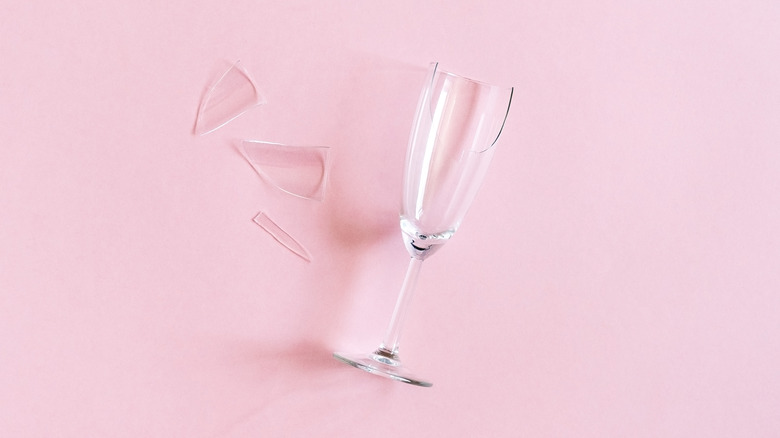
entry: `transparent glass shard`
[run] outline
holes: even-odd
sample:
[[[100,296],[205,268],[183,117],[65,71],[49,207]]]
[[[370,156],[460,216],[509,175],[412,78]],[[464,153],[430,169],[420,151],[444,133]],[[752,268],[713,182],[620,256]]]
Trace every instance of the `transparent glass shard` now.
[[[292,252],[308,262],[311,262],[311,257],[308,251],[304,247],[272,220],[261,210],[253,219],[253,221],[267,232],[277,241]]]
[[[194,130],[195,135],[203,135],[211,132],[223,126],[253,107],[265,103],[265,99],[247,72],[236,62],[223,74],[204,96],[199,109]]]
[[[259,175],[265,180],[284,192],[300,197],[319,201],[323,200],[329,172],[329,148],[324,146],[292,146],[275,143],[245,140],[241,144],[241,152]]]

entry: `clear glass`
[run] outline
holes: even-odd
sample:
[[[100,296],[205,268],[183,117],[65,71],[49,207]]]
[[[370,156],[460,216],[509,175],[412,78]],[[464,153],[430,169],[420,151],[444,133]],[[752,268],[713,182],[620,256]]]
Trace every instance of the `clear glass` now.
[[[242,68],[238,60],[213,84],[204,96],[199,108],[194,129],[195,135],[204,135],[216,130],[255,106],[265,103],[265,99],[247,71]]]
[[[323,201],[328,178],[329,166],[329,148],[325,146],[292,146],[276,143],[248,140],[241,142],[241,152],[258,174],[262,178],[277,188],[292,195],[307,199]]]
[[[398,355],[401,327],[411,299],[422,262],[435,252],[454,235],[473,200],[485,175],[508,115],[514,88],[499,87],[466,78],[442,70],[434,63],[422,91],[411,133],[406,161],[400,221],[400,225],[405,245],[411,257],[409,267],[384,338],[378,349],[370,354],[334,353],[334,357],[350,365],[377,375],[420,386],[431,386],[432,384],[415,376],[404,367]]]
[[[271,235],[274,239],[293,253],[307,262],[311,262],[311,256],[304,246],[286,232],[277,224],[264,212],[260,211],[253,219],[253,221]]]

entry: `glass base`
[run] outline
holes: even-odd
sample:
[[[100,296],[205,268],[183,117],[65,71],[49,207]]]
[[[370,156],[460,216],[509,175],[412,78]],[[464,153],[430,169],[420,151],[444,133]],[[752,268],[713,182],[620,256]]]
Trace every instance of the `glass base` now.
[[[401,362],[397,355],[381,348],[370,354],[352,354],[337,352],[332,354],[335,358],[349,365],[370,373],[402,382],[418,386],[427,387],[431,387],[432,383],[421,380],[413,375],[409,370],[402,366]]]

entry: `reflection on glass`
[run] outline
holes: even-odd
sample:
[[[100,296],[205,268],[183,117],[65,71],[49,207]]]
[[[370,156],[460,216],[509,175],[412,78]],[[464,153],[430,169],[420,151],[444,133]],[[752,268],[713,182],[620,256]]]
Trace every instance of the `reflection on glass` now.
[[[419,100],[417,114],[412,127],[406,161],[400,220],[401,233],[408,252],[412,257],[383,341],[375,351],[369,354],[333,353],[336,358],[359,369],[378,375],[414,385],[431,386],[430,382],[414,376],[403,366],[398,354],[401,329],[423,261],[435,253],[454,235],[474,198],[487,170],[507,116],[514,89],[494,86],[443,71],[434,63]]]
[[[236,62],[224,73],[205,95],[200,105],[194,130],[195,135],[203,135],[218,129],[256,105],[266,102],[247,72]]]
[[[307,249],[297,241],[272,220],[265,213],[261,211],[253,219],[253,221],[271,235],[274,239],[292,252],[306,261],[311,262],[311,257]]]
[[[321,201],[324,197],[325,189],[328,177],[328,166],[329,148],[322,146],[291,146],[275,143],[256,141],[243,141],[241,145],[241,152],[259,175],[265,180],[281,190],[290,194],[303,198]]]

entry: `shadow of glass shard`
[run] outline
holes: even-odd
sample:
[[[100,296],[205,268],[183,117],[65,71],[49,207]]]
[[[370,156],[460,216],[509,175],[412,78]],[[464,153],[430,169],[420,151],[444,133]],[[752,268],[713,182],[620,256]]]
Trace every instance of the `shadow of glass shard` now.
[[[243,141],[241,145],[241,152],[247,160],[262,178],[282,191],[302,198],[320,201],[323,200],[328,176],[328,156],[329,148],[322,146],[291,146],[274,143],[255,141]]]
[[[195,135],[202,135],[212,132],[228,123],[253,107],[265,103],[264,98],[246,71],[236,62],[224,73],[205,95],[201,103],[196,120],[194,131]]]
[[[311,262],[311,256],[305,248],[272,220],[263,212],[261,210],[253,219],[253,221],[267,232],[277,241],[292,252],[308,262]]]

